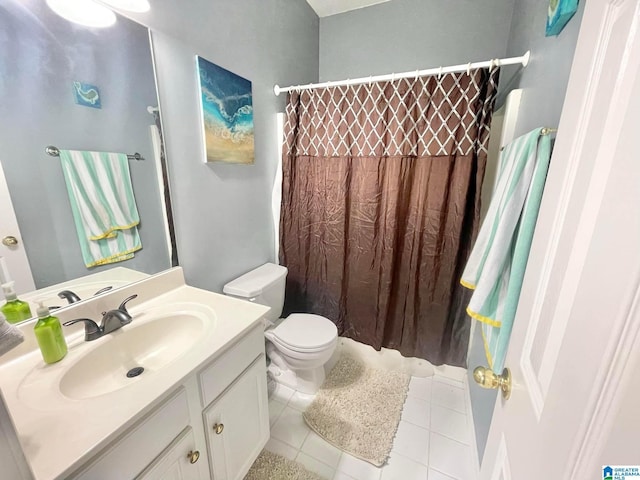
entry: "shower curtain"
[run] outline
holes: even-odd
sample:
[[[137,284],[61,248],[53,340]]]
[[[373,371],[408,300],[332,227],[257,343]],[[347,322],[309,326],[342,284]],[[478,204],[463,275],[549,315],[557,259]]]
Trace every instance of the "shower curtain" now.
[[[289,269],[284,313],[304,311],[323,315],[335,322],[341,334],[379,349],[385,347],[399,350],[403,355],[422,358],[436,364],[465,366],[470,323],[464,311],[469,295],[458,282],[478,228],[481,186],[485,170],[490,122],[495,100],[499,68],[385,82],[293,92],[288,97],[284,132],[282,206],[280,224],[280,262]]]

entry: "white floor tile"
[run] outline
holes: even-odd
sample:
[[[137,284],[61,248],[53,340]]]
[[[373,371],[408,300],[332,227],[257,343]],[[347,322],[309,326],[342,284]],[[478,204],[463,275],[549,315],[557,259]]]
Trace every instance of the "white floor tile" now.
[[[441,434],[466,445],[470,445],[470,441],[469,416],[450,409],[436,405],[432,405],[431,412],[431,431]]]
[[[276,387],[270,399],[279,401],[286,404],[296,391],[291,388],[287,387],[276,382]]]
[[[437,381],[433,381],[431,403],[437,405],[449,408],[457,411],[466,415],[466,394],[464,389],[453,386],[449,384]]]
[[[472,456],[471,447],[457,442],[439,434],[432,432],[430,440],[429,467],[460,480],[474,479],[474,475],[472,465]]]
[[[409,396],[415,397],[420,399],[429,401],[431,399],[432,383],[432,377],[427,377],[423,378],[419,377],[411,377],[408,393]]]
[[[315,397],[315,395],[311,395],[302,393],[296,391],[291,397],[287,405],[301,411],[305,411],[310,404],[311,404]]]
[[[437,374],[432,377],[434,381],[435,381],[448,384],[459,388],[465,388],[465,384],[463,380],[458,380],[442,375]]]
[[[265,446],[265,450],[282,456],[291,460],[294,460],[298,453],[297,449],[281,441],[271,437]]]
[[[424,465],[418,463],[397,453],[391,453],[388,464],[383,467],[381,480],[427,480],[428,472],[428,468]]]
[[[428,480],[457,480],[438,471],[430,468],[429,471]]]
[[[270,427],[276,422],[280,415],[283,411],[287,405],[279,401],[271,399],[269,402],[269,409]]]
[[[404,404],[401,418],[402,420],[424,428],[429,428],[430,424],[430,410],[431,406],[429,401],[420,399],[416,397],[408,396]]]
[[[343,452],[338,463],[338,471],[345,473],[357,480],[380,480],[381,469],[365,461],[359,459]]]
[[[428,465],[429,439],[430,434],[429,430],[425,429],[401,420],[392,447],[392,452],[395,452],[414,461],[424,465]]]
[[[333,480],[357,480],[352,477],[342,472],[338,471],[334,474]]]
[[[304,466],[308,470],[317,474],[323,478],[327,480],[331,480],[335,473],[335,469],[317,460],[302,452],[300,452],[296,458],[296,461]]]
[[[338,465],[342,451],[327,442],[313,431],[311,431],[307,437],[301,449],[302,452],[336,469]]]
[[[301,412],[290,407],[286,407],[276,422],[271,430],[271,436],[288,444],[298,449],[302,446],[310,430],[303,420]]]

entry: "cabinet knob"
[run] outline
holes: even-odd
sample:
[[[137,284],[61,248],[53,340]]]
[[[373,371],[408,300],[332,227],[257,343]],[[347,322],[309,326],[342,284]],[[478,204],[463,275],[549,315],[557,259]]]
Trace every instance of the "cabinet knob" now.
[[[188,458],[190,463],[193,464],[194,464],[199,460],[200,452],[196,450],[197,451],[191,451],[187,454],[187,458]]]
[[[222,433],[224,429],[224,424],[221,423],[217,423],[213,425],[213,429],[215,432],[218,435]]]

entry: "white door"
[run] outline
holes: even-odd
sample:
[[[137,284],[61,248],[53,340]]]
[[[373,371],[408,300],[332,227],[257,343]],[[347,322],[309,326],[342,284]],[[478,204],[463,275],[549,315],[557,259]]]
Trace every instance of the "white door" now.
[[[600,0],[587,2],[550,169],[506,362],[513,375],[513,393],[508,401],[498,398],[480,475],[482,480],[602,479],[601,466],[613,461],[600,456],[609,432],[609,413],[615,411],[626,385],[621,384],[627,370],[637,366],[631,359],[640,324],[640,313],[637,308],[640,280],[640,118],[640,0]],[[628,464],[640,464],[639,454],[627,459]]]
[[[35,290],[35,287],[29,263],[20,232],[2,167],[0,163],[0,257],[4,258],[18,294]]]

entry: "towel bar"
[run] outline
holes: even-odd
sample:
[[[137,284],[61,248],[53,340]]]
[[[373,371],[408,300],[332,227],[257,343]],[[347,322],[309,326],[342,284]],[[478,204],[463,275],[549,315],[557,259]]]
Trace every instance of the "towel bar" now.
[[[53,156],[59,156],[60,152],[60,151],[57,147],[49,145],[49,146],[45,147],[45,151],[48,155]],[[137,153],[131,154],[127,154],[127,158],[130,160],[144,160],[143,156],[136,152]]]

